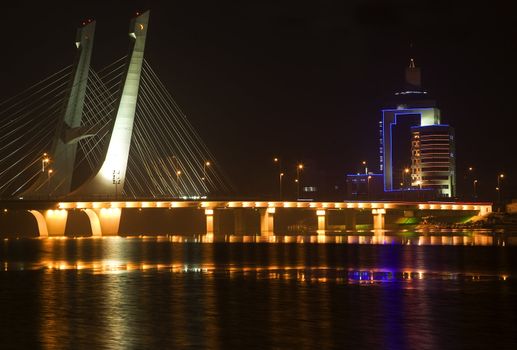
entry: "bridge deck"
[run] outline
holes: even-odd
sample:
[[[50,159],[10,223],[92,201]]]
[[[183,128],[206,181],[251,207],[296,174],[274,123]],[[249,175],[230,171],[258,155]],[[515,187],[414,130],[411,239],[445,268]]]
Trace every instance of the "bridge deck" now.
[[[285,208],[318,209],[387,209],[442,210],[459,210],[480,211],[482,212],[491,211],[491,203],[459,202],[406,202],[384,201],[358,201],[336,202],[291,201],[83,201],[79,202],[61,202],[57,203],[58,209],[117,208],[190,208],[211,209],[234,208]]]

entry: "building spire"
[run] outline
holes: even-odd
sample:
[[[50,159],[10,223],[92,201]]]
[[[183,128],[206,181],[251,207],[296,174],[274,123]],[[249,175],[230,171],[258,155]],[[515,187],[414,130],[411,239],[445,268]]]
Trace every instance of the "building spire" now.
[[[415,89],[419,90],[421,87],[421,72],[419,67],[417,67],[413,58],[410,58],[409,66],[406,68],[405,73],[405,80],[408,88],[411,89]]]

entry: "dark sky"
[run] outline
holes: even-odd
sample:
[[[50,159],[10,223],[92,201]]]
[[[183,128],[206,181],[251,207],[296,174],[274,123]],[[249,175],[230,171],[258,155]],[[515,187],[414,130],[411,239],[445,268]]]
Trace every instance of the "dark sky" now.
[[[129,18],[138,10],[151,9],[150,29],[146,51],[147,58],[240,191],[251,194],[272,191],[271,184],[274,177],[273,156],[282,157],[291,177],[297,161],[308,162],[307,175],[325,172],[331,179],[356,171],[361,160],[367,159],[375,170],[378,163],[378,123],[383,100],[402,85],[403,72],[411,54],[423,71],[423,84],[437,100],[442,113],[442,121],[456,127],[459,182],[469,164],[476,168],[480,190],[492,194],[498,172],[504,172],[508,179],[508,188],[517,184],[515,86],[517,75],[517,14],[507,1],[476,2],[470,1],[382,1],[354,0],[300,2],[292,1],[100,1],[3,2],[0,101],[72,62],[75,53],[74,42],[76,26],[85,18],[97,19],[93,66],[99,68],[125,54],[128,46],[127,33]],[[414,46],[410,53],[409,42]]]

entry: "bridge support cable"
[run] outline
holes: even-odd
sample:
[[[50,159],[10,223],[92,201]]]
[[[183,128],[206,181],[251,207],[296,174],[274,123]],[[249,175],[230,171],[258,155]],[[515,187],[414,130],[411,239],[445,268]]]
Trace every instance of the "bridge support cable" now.
[[[91,70],[89,75],[83,113],[83,133],[89,136],[83,138],[78,141],[78,146],[77,158],[74,167],[74,171],[73,188],[76,188],[86,180],[98,170],[102,161],[106,146],[109,141],[110,129],[116,108],[116,102],[120,86],[120,79],[124,72],[126,55],[98,71]]]
[[[71,76],[68,83],[67,92],[62,108],[62,113],[57,124],[49,152],[52,158],[52,176],[55,180],[50,183],[50,177],[42,173],[31,186],[23,192],[23,197],[52,196],[62,197],[70,192],[72,184],[72,176],[77,150],[77,139],[80,135],[85,97],[87,87],[90,63],[94,40],[96,22],[88,19],[77,29],[75,42],[76,52]]]
[[[111,145],[117,116],[120,112],[120,100],[127,83],[134,88],[135,82],[127,82],[130,64],[135,65],[134,60],[141,60],[138,87],[138,98],[135,103],[129,141],[123,140],[129,149],[127,165],[119,168],[124,177],[118,192],[121,196],[137,198],[185,198],[196,199],[215,194],[228,194],[233,188],[215,158],[152,68],[147,62],[133,52],[133,56],[125,56],[96,72],[82,63],[80,71],[81,79],[73,74],[72,66],[67,67],[35,84],[21,93],[0,103],[0,117],[3,122],[0,126],[0,197],[31,196],[66,196],[103,194],[111,197],[111,173],[116,165],[106,163],[108,149],[117,148],[119,144]],[[136,20],[132,25],[140,38],[137,42],[138,50],[143,51],[148,14]],[[90,179],[98,178],[101,171],[103,178],[102,182],[86,184]],[[52,181],[50,168],[55,165],[59,173]],[[52,148],[55,154],[48,154],[50,161],[44,161],[43,154]],[[72,159],[72,167],[64,166],[67,159]],[[127,98],[134,98],[135,94],[126,92]],[[64,114],[73,119],[63,119]]]
[[[222,173],[214,156],[208,149],[185,116],[151,68],[149,64],[144,60],[131,149],[126,188],[126,195],[139,197],[146,193],[151,193],[155,196],[190,197],[203,197],[212,192],[221,193],[229,193],[231,186]]]
[[[108,127],[115,108],[114,104],[116,99],[116,92],[111,93],[95,73],[90,72],[91,80],[89,81],[83,118],[84,118],[84,134],[90,135],[79,142],[81,148],[86,151],[84,154],[92,172],[102,157],[102,147],[97,147],[102,141],[103,137],[108,131]]]
[[[213,172],[214,176],[207,175],[213,186],[227,193],[234,190],[232,185],[223,170],[215,160],[216,158],[208,148],[192,125],[188,120],[186,115],[183,112],[172,96],[147,61],[144,60],[144,73],[149,76],[149,80],[153,85],[155,91],[168,109],[168,111],[174,119],[174,123],[184,129],[185,135],[189,138],[189,142],[194,146],[198,154],[205,158],[214,160],[214,167],[217,171]]]
[[[71,66],[68,66],[51,75],[14,96],[0,103],[0,118],[2,122],[0,128],[0,196],[8,198],[19,194],[21,189],[42,173],[42,159],[43,153],[48,152],[62,108],[63,101],[67,93],[67,86],[71,71]]]

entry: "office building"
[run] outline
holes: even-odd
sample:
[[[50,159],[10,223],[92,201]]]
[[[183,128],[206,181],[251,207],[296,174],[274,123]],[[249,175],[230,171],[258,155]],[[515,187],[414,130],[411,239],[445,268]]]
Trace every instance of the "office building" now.
[[[411,128],[412,137],[411,160],[411,186],[432,189],[440,196],[451,197],[455,196],[455,158],[454,129],[447,125],[433,125],[431,126],[419,126]]]
[[[453,129],[447,125],[442,125],[440,111],[437,107],[436,103],[422,87],[420,68],[416,67],[415,63],[412,58],[405,72],[405,88],[401,91],[397,92],[387,108],[382,108],[382,119],[380,123],[380,170],[383,175],[385,192],[423,189],[428,190],[436,190],[436,196],[454,197],[455,193],[455,180],[454,139]],[[422,138],[426,138],[425,142],[420,142]]]

